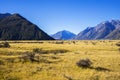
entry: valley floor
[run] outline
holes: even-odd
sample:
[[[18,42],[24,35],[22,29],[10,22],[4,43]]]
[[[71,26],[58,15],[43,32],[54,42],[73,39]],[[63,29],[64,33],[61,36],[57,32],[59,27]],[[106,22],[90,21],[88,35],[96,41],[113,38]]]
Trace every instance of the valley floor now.
[[[119,40],[92,40],[86,41],[88,40],[85,40],[81,41],[8,41],[11,47],[9,48],[0,48],[0,80],[120,80],[120,46],[115,44],[120,42]],[[90,59],[92,63],[91,68],[85,68],[79,67],[75,64],[82,59]],[[28,59],[27,60],[24,58],[26,53],[35,53],[35,61],[32,61]]]

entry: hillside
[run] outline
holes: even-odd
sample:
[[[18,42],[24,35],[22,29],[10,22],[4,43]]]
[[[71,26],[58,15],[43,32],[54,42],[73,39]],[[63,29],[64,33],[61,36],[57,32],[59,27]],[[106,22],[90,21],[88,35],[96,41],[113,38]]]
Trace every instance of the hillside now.
[[[74,39],[81,40],[89,40],[104,39],[120,39],[120,21],[118,20],[113,20],[109,21],[106,21],[101,23],[94,27],[89,27],[84,30],[78,34],[78,35],[74,37]]]
[[[0,14],[0,40],[52,40],[54,39],[49,36],[37,26],[32,23],[23,17],[19,14]]]
[[[10,16],[12,15],[9,13],[1,14],[0,12],[0,19]]]

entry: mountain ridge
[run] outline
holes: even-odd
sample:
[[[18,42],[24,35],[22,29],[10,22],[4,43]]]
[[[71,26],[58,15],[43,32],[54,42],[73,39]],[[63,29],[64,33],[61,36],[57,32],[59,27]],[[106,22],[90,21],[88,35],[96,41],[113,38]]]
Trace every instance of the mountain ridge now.
[[[24,17],[17,13],[13,14],[12,14],[8,16],[0,18],[0,40],[54,40],[53,38],[48,35],[48,34],[43,31],[36,25],[29,21],[25,18]]]
[[[10,13],[6,13],[4,14],[0,13],[0,19],[10,16],[12,15]]]
[[[77,40],[92,40],[109,39],[120,39],[120,20],[116,20],[106,21],[100,23],[93,27],[88,27],[84,30],[82,31],[78,34],[77,35],[69,31],[65,30],[60,31],[50,36],[42,30],[36,25],[31,22],[19,14],[18,13],[12,14],[8,13],[2,14],[0,12],[0,40],[54,40],[53,38],[57,39],[58,40],[72,40],[70,39]]]
[[[113,20],[109,21],[105,21],[99,24],[94,27],[87,28],[79,33],[78,35],[73,38],[73,39],[80,40],[90,40],[105,39],[120,39],[120,34],[119,36],[120,32],[120,21],[118,20]],[[115,34],[116,33],[118,34]],[[112,38],[113,37],[115,38]]]
[[[53,37],[54,39],[61,40],[67,40],[71,39],[75,36],[77,35],[71,32],[66,30],[61,30],[63,31],[58,31],[58,32],[50,36]]]

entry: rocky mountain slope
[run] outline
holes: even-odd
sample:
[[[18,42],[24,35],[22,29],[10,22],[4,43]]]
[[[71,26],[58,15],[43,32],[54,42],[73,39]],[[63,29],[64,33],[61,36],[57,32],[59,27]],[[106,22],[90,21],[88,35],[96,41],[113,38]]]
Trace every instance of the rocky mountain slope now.
[[[53,40],[53,38],[48,35],[37,26],[26,19],[19,14],[12,14],[6,13],[8,14],[0,14],[0,40]]]
[[[120,39],[120,21],[118,20],[113,20],[109,21],[106,21],[101,23],[94,27],[89,27],[84,30],[78,34],[78,35],[73,38],[73,39],[82,40],[90,40],[105,39]]]

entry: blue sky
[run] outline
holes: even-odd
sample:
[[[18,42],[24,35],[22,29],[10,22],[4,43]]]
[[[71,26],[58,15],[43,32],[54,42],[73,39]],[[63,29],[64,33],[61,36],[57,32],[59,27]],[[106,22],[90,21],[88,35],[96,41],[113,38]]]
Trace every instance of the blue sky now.
[[[83,30],[87,27],[93,27],[97,25],[99,23],[103,21],[114,19],[120,19],[120,0],[0,0],[0,13],[18,13],[25,17],[26,18],[33,23],[37,25],[43,30],[47,33],[50,34],[56,33],[57,31],[64,30],[68,30],[73,32],[77,34],[78,33]]]

